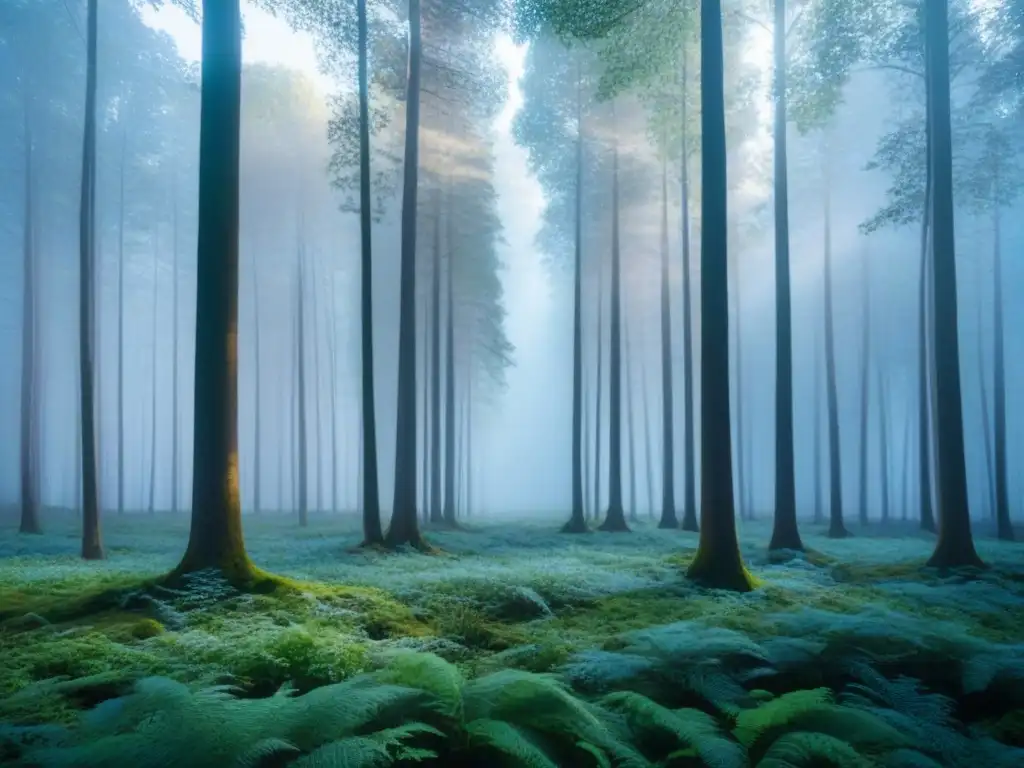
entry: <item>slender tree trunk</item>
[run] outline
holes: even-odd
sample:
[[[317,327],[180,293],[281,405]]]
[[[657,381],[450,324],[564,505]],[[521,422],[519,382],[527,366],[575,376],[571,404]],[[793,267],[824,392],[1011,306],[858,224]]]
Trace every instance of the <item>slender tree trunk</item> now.
[[[816,334],[816,339],[814,359],[814,432],[813,436],[814,454],[814,503],[813,520],[815,524],[820,524],[823,519],[824,504],[822,475],[823,471],[822,460],[822,434],[821,371],[823,364],[821,353],[821,340],[820,335]]]
[[[862,274],[862,315],[861,386],[859,450],[859,524],[865,528],[869,523],[868,505],[868,452],[870,372],[871,349],[870,344],[870,321],[871,313],[870,304],[869,273],[865,256],[865,264]]]
[[[473,503],[473,450],[472,446],[473,428],[472,418],[473,414],[472,379],[471,375],[467,377],[466,392],[466,499],[465,509],[467,518],[472,515]]]
[[[630,342],[628,301],[623,324],[625,367],[625,385],[626,395],[625,404],[627,427],[627,436],[629,444],[628,470],[629,474],[629,506],[628,517],[631,522],[638,522],[637,510],[636,443],[635,416],[635,408],[632,383],[633,376],[632,349]]]
[[[287,423],[285,413],[289,410],[287,392],[282,381],[280,388],[281,402],[277,414],[278,439],[276,440],[278,461],[277,488],[277,511],[282,514],[285,510],[285,483],[286,449],[285,431]]]
[[[582,82],[581,63],[577,57],[576,68],[576,116],[577,122],[574,227],[573,335],[573,375],[571,483],[572,487],[572,506],[570,519],[561,530],[567,533],[587,532],[586,509],[584,496],[583,423],[582,307],[582,203],[583,157]]]
[[[430,378],[428,369],[429,363],[429,315],[428,302],[424,301],[424,308],[421,326],[423,330],[422,339],[422,345],[423,351],[421,359],[422,373],[422,423],[421,448],[422,452],[421,465],[422,482],[421,491],[421,506],[423,518],[425,523],[429,522],[429,496],[430,488],[429,465],[429,442],[430,438],[429,407],[430,397],[429,386]]]
[[[252,261],[252,273],[254,341],[254,473],[253,512],[258,515],[262,510],[261,488],[262,484],[262,434],[261,381],[262,377],[261,356],[260,321],[259,264],[254,254]]]
[[[415,294],[416,229],[421,62],[421,24],[419,0],[408,0],[409,36],[409,52],[406,103],[406,121],[403,181],[401,263],[400,280],[399,363],[398,380],[395,475],[393,513],[386,540],[389,545],[411,544],[417,546],[424,546],[419,530],[416,509],[416,379]]]
[[[95,218],[96,176],[96,112],[98,0],[89,0],[87,8],[87,57],[86,100],[79,222],[80,271],[79,280],[79,352],[82,425],[83,509],[82,557],[89,560],[104,559],[104,553],[100,528],[97,442],[96,435],[96,410],[94,384],[93,350],[95,339]]]
[[[445,458],[443,519],[447,526],[454,527],[456,523],[456,507],[455,503],[456,481],[455,463],[456,419],[455,368],[454,341],[454,318],[455,306],[453,273],[455,252],[452,238],[448,237],[447,287],[446,294],[447,301],[445,354],[446,358],[445,385]],[[449,210],[447,219],[450,231],[453,211]]]
[[[888,400],[886,396],[885,387],[881,371],[878,371],[879,444],[880,479],[881,497],[881,520],[883,525],[888,524],[890,517],[890,487],[889,444],[890,440],[889,427]]]
[[[597,259],[598,281],[597,285],[598,295],[596,340],[597,352],[596,370],[597,377],[595,415],[595,431],[594,498],[593,515],[595,520],[599,519],[601,505],[602,463],[602,403],[603,383],[604,299],[604,265],[599,255]]]
[[[75,432],[74,483],[73,488],[74,510],[79,518],[81,518],[82,512],[82,424],[81,398],[75,396]],[[79,381],[78,390],[80,391],[81,386]]]
[[[774,82],[775,93],[774,136],[775,276],[776,295],[775,498],[774,527],[769,549],[803,550],[797,522],[796,507],[793,400],[792,309],[791,304],[788,201],[786,70],[786,0],[774,0]]]
[[[29,111],[31,97],[26,90],[24,108],[24,134],[25,150],[23,226],[23,292],[20,412],[20,533],[41,534],[38,464],[38,423],[40,399],[40,389],[37,379],[38,370],[37,343],[38,326],[36,261],[35,243],[33,139]]]
[[[691,249],[689,197],[689,145],[687,123],[687,100],[688,96],[686,60],[684,55],[682,107],[681,196],[683,275],[683,335],[684,381],[684,512],[682,528],[688,531],[698,531],[696,495],[696,462],[692,335],[692,276],[690,263]],[[669,467],[670,475],[675,467]]]
[[[993,214],[994,245],[993,254],[993,335],[994,353],[993,358],[995,485],[995,511],[997,523],[997,535],[1000,540],[1011,541],[1016,538],[1011,520],[1008,493],[1006,430],[1006,385],[1004,345],[1003,271],[1002,267],[1000,202],[998,195],[1001,181],[998,164],[995,169],[994,188],[996,192]]]
[[[845,538],[850,534],[845,527],[843,514],[842,481],[835,346],[832,274],[831,229],[831,208],[830,204],[831,184],[830,161],[826,147],[824,205],[824,282],[825,337],[827,404],[828,426],[830,490],[830,524],[828,534],[830,538]]]
[[[300,239],[298,251],[296,291],[297,321],[297,342],[296,349],[298,357],[297,376],[298,481],[298,517],[300,526],[305,527],[308,523],[308,451],[306,389],[305,298],[305,249]]]
[[[735,351],[736,393],[735,397],[736,407],[735,425],[736,441],[734,460],[736,464],[736,479],[735,477],[737,511],[741,520],[748,519],[750,511],[746,504],[746,472],[745,449],[746,443],[744,409],[745,397],[743,389],[743,348],[742,344],[743,334],[742,311],[742,273],[739,267],[736,249],[732,249],[729,256],[733,274],[735,325]]]
[[[921,260],[919,289],[918,378],[919,406],[918,455],[919,467],[920,529],[931,532],[936,531],[933,507],[932,466],[931,448],[933,434],[929,404],[929,358],[928,321],[929,269],[931,217],[933,191],[932,187],[933,171],[931,159],[933,141],[931,121],[926,115],[926,169],[925,196],[920,241]],[[931,102],[931,90],[927,85],[930,67],[926,57],[925,65],[926,95],[926,105]],[[930,106],[926,110],[930,115]]]
[[[180,487],[179,466],[180,457],[179,434],[180,424],[179,403],[179,255],[178,190],[175,183],[172,221],[173,231],[173,243],[172,340],[172,416],[171,501],[171,513],[179,512],[179,491]]]
[[[118,319],[117,342],[118,353],[117,414],[118,447],[117,482],[118,487],[117,510],[119,515],[124,514],[124,489],[125,485],[124,466],[124,276],[125,202],[124,197],[127,133],[126,127],[122,132],[119,174],[119,178],[118,265],[117,282],[118,304]]]
[[[365,544],[378,544],[384,542],[380,514],[375,397],[373,342],[372,261],[371,157],[369,115],[367,0],[357,0],[358,30],[358,77],[360,124],[360,212],[361,258],[361,425],[360,477],[362,484],[363,535]],[[414,419],[411,439],[415,440],[415,421]]]
[[[679,528],[675,507],[674,480],[674,434],[673,423],[674,417],[671,333],[670,277],[669,264],[668,219],[667,158],[662,158],[661,180],[661,248],[660,301],[660,358],[662,374],[661,383],[663,408],[662,419],[662,495],[659,528],[666,529]],[[645,429],[649,429],[646,422],[646,409],[645,405]],[[683,163],[685,167],[685,146]],[[646,404],[646,388],[644,394]],[[684,222],[684,231],[687,226]]]
[[[612,243],[611,286],[609,388],[609,504],[605,519],[599,529],[605,531],[628,531],[622,500],[622,394],[621,390],[622,380],[621,307],[621,269],[618,149],[616,136],[613,149],[612,192]]]
[[[432,283],[430,305],[431,350],[430,365],[431,395],[431,440],[430,451],[431,473],[430,519],[431,524],[439,524],[443,522],[442,507],[442,485],[441,442],[442,422],[441,399],[441,342],[440,338],[441,270],[441,241],[440,232],[442,211],[441,207],[440,190],[434,190],[434,224],[432,248]]]
[[[903,450],[902,477],[902,505],[901,518],[904,522],[908,519],[910,506],[910,485],[909,481],[910,467],[910,448],[912,437],[912,415],[908,407],[905,423]]]
[[[983,564],[975,550],[972,537],[966,474],[962,412],[955,252],[950,97],[948,2],[941,0],[928,4],[925,11],[926,31],[926,57],[929,61],[930,117],[932,132],[933,197],[932,202],[934,281],[933,289],[934,315],[934,345],[936,364],[936,401],[938,420],[939,533],[935,551],[928,562],[935,567],[978,566]]]
[[[338,433],[337,388],[337,337],[336,330],[337,322],[334,272],[327,283],[330,294],[330,301],[329,305],[330,313],[328,331],[330,373],[329,377],[330,395],[329,405],[330,411],[330,430],[331,438],[330,461],[330,471],[328,478],[331,490],[331,512],[336,515],[339,511]],[[346,455],[345,467],[349,466]]]
[[[322,412],[322,376],[320,348],[321,344],[321,308],[317,288],[320,283],[315,259],[310,268],[312,280],[310,301],[312,317],[313,382],[314,411],[316,423],[316,459],[315,463],[316,491],[316,511],[321,514],[324,509],[323,497],[324,489],[324,434]]]
[[[159,249],[157,246],[154,250],[153,275],[152,317],[151,338],[152,342],[151,355],[151,390],[150,419],[152,427],[150,437],[150,469],[148,503],[147,512],[151,515],[155,513],[155,494],[157,467],[157,442],[156,438],[157,430],[157,365],[158,361],[157,352],[157,316],[159,279],[158,266]]]
[[[981,407],[981,417],[983,432],[983,441],[986,466],[987,494],[986,500],[989,516],[995,517],[997,508],[996,499],[996,487],[992,445],[992,433],[987,389],[986,385],[984,343],[982,310],[983,298],[981,294],[982,288],[981,284],[982,272],[979,259],[978,279],[979,285],[979,291],[977,319],[978,378]]]
[[[650,415],[646,357],[641,357],[640,369],[641,373],[644,455],[645,476],[647,493],[648,513],[649,517],[653,519],[656,506],[654,485],[653,464],[654,453],[650,425]]]
[[[729,334],[726,147],[722,13],[720,0],[704,0],[701,6],[701,117],[703,142],[702,183],[703,192],[701,254],[702,332],[701,465],[701,528],[698,550],[688,570],[688,577],[709,586],[744,591],[752,589],[752,581],[743,564],[736,533],[733,489],[729,385]]]
[[[594,483],[592,483],[591,422],[593,415],[590,393],[591,385],[585,384],[583,410],[583,437],[582,441],[584,454],[583,466],[584,514],[585,521],[595,515],[593,493]],[[587,372],[585,367],[583,371],[584,377]]]
[[[241,24],[239,0],[224,0],[218,3],[204,2],[200,146],[195,399],[192,519],[189,543],[177,574],[215,567],[234,582],[250,582],[258,575],[246,554],[242,531],[239,483],[237,417],[237,366],[239,177],[241,67]]]

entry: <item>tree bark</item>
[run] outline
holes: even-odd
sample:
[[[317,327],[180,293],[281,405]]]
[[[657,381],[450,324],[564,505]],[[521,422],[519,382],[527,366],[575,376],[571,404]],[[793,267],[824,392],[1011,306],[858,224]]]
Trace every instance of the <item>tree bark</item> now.
[[[127,138],[127,131],[125,127],[122,131],[119,173],[118,267],[117,277],[118,313],[117,346],[118,350],[117,387],[117,481],[118,490],[117,505],[117,514],[124,514],[124,489],[125,485],[124,466],[124,287],[125,195],[124,193]]]
[[[176,575],[215,567],[234,583],[252,582],[258,574],[246,554],[242,530],[239,478],[237,419],[237,340],[238,330],[240,95],[241,89],[241,24],[239,0],[204,2],[200,146],[196,353],[192,519],[188,547]]]
[[[774,526],[769,549],[803,550],[798,527],[796,513],[795,468],[794,446],[792,320],[789,241],[786,73],[786,0],[774,0],[774,87],[775,91],[774,140],[775,287],[776,291],[775,494]]]
[[[994,357],[993,361],[995,482],[995,510],[997,525],[997,535],[1000,540],[1012,541],[1016,538],[1011,520],[1008,493],[1006,430],[1006,384],[1004,346],[1004,312],[1000,206],[998,195],[1000,181],[998,163],[995,169],[994,188],[996,192],[993,215],[994,244],[993,255],[993,315]]]
[[[426,302],[424,302],[422,329],[423,329],[422,342],[423,351],[422,356],[422,427],[422,446],[421,471],[422,477],[421,500],[422,515],[425,523],[429,522],[429,515],[430,471],[429,466],[430,422],[429,359],[429,309]]]
[[[320,350],[321,346],[320,328],[321,310],[317,289],[320,283],[316,262],[315,258],[310,265],[311,278],[311,293],[310,300],[312,316],[313,385],[314,410],[316,425],[316,458],[315,462],[316,492],[316,513],[322,513],[324,509],[323,497],[324,489],[324,434],[322,412],[322,375]]]
[[[729,254],[729,265],[732,269],[734,310],[735,314],[735,343],[734,347],[736,380],[735,395],[736,410],[735,415],[735,425],[736,441],[734,458],[736,465],[735,489],[737,511],[741,520],[748,519],[750,511],[746,504],[746,488],[747,482],[746,471],[745,448],[747,440],[745,433],[745,398],[743,390],[743,365],[742,278],[735,248]]]
[[[179,280],[179,250],[178,195],[177,184],[175,184],[173,194],[173,247],[172,334],[172,424],[171,493],[171,513],[179,512],[179,491],[180,487],[179,468],[180,455],[179,436],[180,423],[179,408]]]
[[[933,332],[936,367],[936,382],[938,471],[939,531],[935,551],[927,563],[934,567],[981,566],[982,562],[975,550],[972,537],[966,474],[961,396],[953,199],[952,150],[950,109],[948,1],[940,0],[928,4],[925,11],[926,33],[926,54],[930,67],[930,120],[932,128],[932,157],[933,188],[932,209],[934,274],[933,278],[934,324]]]
[[[629,507],[628,516],[629,522],[638,522],[637,507],[636,452],[637,448],[635,424],[635,407],[632,383],[633,376],[632,349],[630,342],[628,303],[623,324],[625,367],[625,406],[627,426],[626,432],[629,444],[628,469],[629,475]]]
[[[440,233],[442,212],[440,190],[435,189],[433,195],[434,226],[432,247],[430,315],[431,343],[430,371],[431,391],[431,422],[430,451],[431,473],[430,522],[436,525],[443,523],[442,506],[442,481],[441,444],[442,422],[441,397],[441,342],[440,331],[441,319],[440,315],[441,295],[441,237]]]
[[[254,470],[253,510],[256,515],[260,514],[262,510],[261,488],[262,484],[262,454],[261,447],[262,443],[261,402],[261,371],[260,309],[259,292],[258,263],[254,253],[252,263],[253,314],[254,334]]]
[[[996,486],[992,442],[992,432],[985,372],[985,363],[982,306],[983,302],[981,282],[982,272],[979,259],[978,279],[979,289],[977,320],[977,346],[978,378],[983,436],[987,486],[986,500],[988,514],[993,518],[996,514]]]
[[[406,120],[403,180],[402,225],[400,284],[399,355],[394,498],[392,518],[385,539],[390,546],[409,544],[418,547],[425,546],[419,531],[416,509],[416,393],[415,283],[419,121],[420,117],[421,41],[420,0],[409,0],[408,8],[409,28],[409,51],[406,105]]]
[[[582,197],[583,152],[582,85],[581,63],[577,57],[576,76],[576,117],[577,121],[574,226],[573,328],[573,376],[571,480],[572,506],[570,519],[561,530],[566,533],[580,533],[588,531],[584,497],[583,438],[583,376],[582,353]]]
[[[150,443],[150,469],[148,503],[148,514],[155,514],[155,494],[157,467],[157,442],[156,438],[157,430],[157,366],[158,361],[157,350],[158,346],[157,337],[157,317],[159,278],[158,266],[159,250],[158,245],[154,250],[153,273],[152,317],[151,338],[152,342],[151,353],[151,392],[150,415],[151,426]]]
[[[622,413],[622,397],[621,388],[622,380],[621,309],[621,261],[619,192],[618,149],[616,136],[613,147],[612,194],[612,241],[610,330],[609,393],[609,504],[604,521],[598,528],[603,531],[623,532],[628,531],[622,500],[622,431],[621,427]]]
[[[305,251],[301,231],[297,252],[296,304],[297,318],[297,336],[296,353],[298,357],[297,370],[297,420],[298,500],[298,520],[301,527],[308,526],[308,436],[306,391],[305,298]]]
[[[820,335],[816,334],[814,361],[814,425],[813,429],[814,461],[814,502],[813,521],[816,525],[823,521],[822,444],[822,435],[821,370],[823,362],[821,354],[821,340]]]
[[[879,445],[881,503],[881,522],[886,525],[890,519],[890,487],[889,444],[890,440],[889,429],[888,401],[886,396],[884,381],[880,370],[878,374]]]
[[[452,527],[456,525],[456,509],[455,500],[456,486],[455,457],[456,428],[455,358],[454,351],[454,318],[455,306],[453,273],[455,252],[451,232],[451,224],[453,212],[449,209],[447,219],[449,228],[447,270],[447,285],[446,296],[447,300],[445,353],[446,359],[445,384],[445,456],[443,520],[446,526]]]
[[[910,506],[910,486],[909,482],[910,464],[910,446],[912,438],[912,415],[908,408],[905,424],[903,449],[902,472],[902,491],[901,495],[902,499],[902,505],[901,518],[904,522],[908,519]]]
[[[669,268],[667,158],[662,158],[661,180],[661,233],[660,248],[661,252],[660,295],[660,358],[662,375],[661,382],[663,408],[662,419],[662,487],[661,512],[658,527],[664,529],[679,528],[679,523],[675,508],[674,477],[674,433],[673,424],[674,416],[671,335],[670,274]],[[685,148],[683,162],[685,166]],[[684,222],[684,231],[688,228]]]
[[[82,496],[83,512],[82,557],[88,560],[104,559],[104,554],[100,526],[97,442],[96,437],[96,410],[94,384],[93,348],[95,340],[95,213],[96,181],[96,112],[98,0],[89,0],[87,8],[87,66],[85,122],[83,136],[83,154],[79,224],[80,273],[79,278],[79,347],[82,456]]]
[[[859,524],[865,528],[869,523],[868,505],[868,452],[870,373],[870,315],[869,272],[865,255],[864,268],[862,272],[862,314],[861,321],[862,327],[860,415],[859,452]]]
[[[602,402],[604,370],[603,362],[604,320],[604,266],[603,261],[599,255],[597,261],[598,278],[597,287],[598,295],[596,341],[597,350],[596,371],[596,380],[595,428],[594,439],[595,446],[594,483],[594,503],[592,511],[595,521],[599,518],[601,505],[602,463]]]
[[[358,65],[360,153],[361,310],[361,431],[360,474],[362,485],[363,535],[365,544],[383,544],[383,533],[380,512],[375,399],[373,336],[372,219],[368,65],[368,35],[367,0],[357,0],[358,30]],[[415,441],[415,421],[412,436]]]
[[[24,108],[24,134],[25,150],[23,226],[23,291],[20,412],[20,519],[19,532],[26,534],[42,534],[40,510],[38,452],[38,426],[40,399],[38,377],[37,337],[38,333],[37,287],[35,241],[33,145],[30,114],[30,95],[26,90]]]
[[[831,183],[830,162],[825,148],[824,232],[824,294],[827,406],[829,453],[830,495],[830,524],[828,534],[829,538],[844,538],[850,535],[844,525],[842,490],[842,470],[839,426],[833,303],[831,236],[831,207],[830,203]]]
[[[641,357],[640,365],[641,375],[641,390],[643,423],[644,457],[645,475],[647,495],[648,514],[649,518],[653,519],[656,506],[654,485],[653,462],[654,454],[650,424],[650,413],[646,357]]]
[[[702,169],[701,308],[702,313],[701,486],[701,528],[698,550],[688,570],[689,577],[708,586],[746,592],[752,588],[752,580],[743,563],[736,533],[732,470],[729,370],[729,335],[726,148],[722,14],[720,0],[704,0],[701,6],[701,84],[703,155]]]
[[[330,471],[328,476],[331,492],[330,512],[337,514],[339,510],[338,434],[337,389],[337,369],[336,304],[334,272],[326,284],[330,292],[329,312],[330,312],[327,336],[329,347],[328,351],[330,370],[329,378],[330,396],[329,401],[331,446],[330,451]],[[346,447],[345,466],[348,466],[347,439],[344,447]]]
[[[695,431],[692,336],[692,297],[690,257],[691,251],[689,197],[689,145],[686,118],[688,91],[687,83],[686,60],[684,55],[682,107],[681,201],[683,274],[683,340],[684,374],[684,511],[682,530],[697,532],[699,527],[696,506]],[[674,468],[670,466],[670,475]]]

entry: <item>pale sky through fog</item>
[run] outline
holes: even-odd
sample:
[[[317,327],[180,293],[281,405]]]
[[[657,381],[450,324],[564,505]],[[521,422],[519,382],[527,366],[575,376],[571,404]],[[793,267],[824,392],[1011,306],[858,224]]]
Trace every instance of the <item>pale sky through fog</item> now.
[[[503,250],[507,333],[515,349],[515,367],[508,371],[508,387],[482,433],[479,503],[484,508],[500,503],[503,508],[518,509],[534,508],[564,494],[520,479],[550,475],[546,468],[550,457],[535,450],[539,432],[565,421],[565,446],[571,426],[561,398],[552,397],[551,388],[571,375],[569,350],[551,344],[552,294],[550,274],[533,244],[544,200],[537,182],[526,172],[526,152],[514,144],[510,131],[512,120],[523,99],[517,81],[522,72],[525,50],[503,35],[496,42],[495,53],[509,72],[509,95],[495,123],[496,186],[507,245]],[[295,32],[282,20],[242,0],[245,33],[242,56],[246,63],[265,63],[297,69],[312,78],[325,96],[334,89],[333,81],[319,72],[313,42],[309,34]],[[143,9],[145,22],[172,35],[183,58],[197,62],[201,57],[201,30],[182,10],[167,4],[159,10]],[[378,402],[379,414],[393,408],[393,403]]]

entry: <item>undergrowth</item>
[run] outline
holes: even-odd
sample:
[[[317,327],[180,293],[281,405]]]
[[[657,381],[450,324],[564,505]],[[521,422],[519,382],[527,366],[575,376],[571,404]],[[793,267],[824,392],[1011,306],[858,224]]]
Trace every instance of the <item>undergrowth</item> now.
[[[938,574],[922,568],[927,539],[832,541],[808,532],[809,555],[767,556],[761,529],[743,531],[744,555],[760,587],[747,595],[702,590],[682,578],[696,537],[639,525],[631,536],[595,535],[571,540],[537,524],[430,533],[440,555],[353,552],[357,532],[347,523],[319,521],[300,533],[275,520],[246,528],[255,562],[287,577],[265,594],[241,594],[213,573],[198,574],[171,591],[154,580],[174,559],[165,551],[181,523],[159,518],[111,526],[111,561],[83,565],[57,536],[33,540],[45,554],[9,550],[25,539],[0,539],[0,762],[19,759],[25,765],[111,765],[201,765],[274,765],[745,766],[1007,766],[1024,764],[1024,586],[1019,549],[983,541],[978,544],[994,567],[983,573]]]

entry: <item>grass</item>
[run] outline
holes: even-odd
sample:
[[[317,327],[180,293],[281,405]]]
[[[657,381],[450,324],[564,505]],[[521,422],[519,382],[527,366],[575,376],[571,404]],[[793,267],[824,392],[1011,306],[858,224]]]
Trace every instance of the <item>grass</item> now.
[[[941,574],[922,568],[933,541],[915,532],[890,538],[863,536],[834,541],[807,525],[802,534],[810,553],[784,559],[766,552],[770,529],[764,522],[741,526],[741,549],[757,588],[743,595],[700,588],[683,577],[697,545],[696,534],[658,530],[650,523],[635,524],[631,535],[560,536],[558,521],[472,522],[463,530],[429,532],[435,553],[394,553],[357,548],[361,534],[354,518],[314,518],[305,530],[283,517],[246,518],[246,541],[254,563],[281,578],[272,592],[245,595],[206,574],[174,591],[156,585],[155,579],[175,566],[187,538],[187,517],[127,515],[104,521],[109,560],[90,564],[79,559],[75,521],[58,519],[44,536],[20,537],[8,526],[0,539],[0,722],[27,725],[74,722],[80,711],[126,691],[139,679],[156,674],[196,686],[231,682],[248,698],[266,697],[285,684],[304,692],[353,678],[397,650],[428,651],[452,662],[469,678],[506,669],[559,673],[590,652],[605,653],[594,662],[641,670],[627,687],[665,698],[683,684],[658,675],[704,663],[690,652],[703,648],[712,663],[732,658],[745,670],[759,653],[784,672],[764,683],[737,678],[742,689],[771,697],[793,685],[842,687],[847,663],[867,658],[889,676],[912,673],[934,689],[970,704],[970,680],[982,679],[990,701],[976,719],[1006,744],[1020,743],[1024,700],[999,686],[1024,679],[1024,618],[1024,547],[980,539],[978,550],[993,567],[982,573]],[[706,711],[731,711],[723,705],[699,690],[691,698]],[[736,650],[738,638],[761,650]],[[784,660],[779,638],[791,642]],[[819,652],[800,657],[797,646]]]

